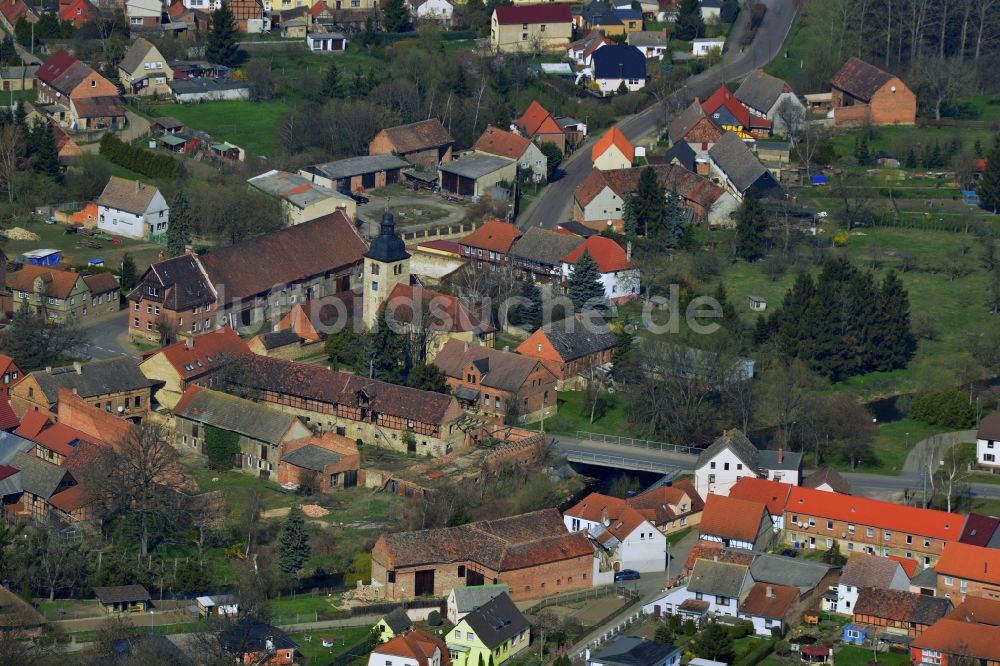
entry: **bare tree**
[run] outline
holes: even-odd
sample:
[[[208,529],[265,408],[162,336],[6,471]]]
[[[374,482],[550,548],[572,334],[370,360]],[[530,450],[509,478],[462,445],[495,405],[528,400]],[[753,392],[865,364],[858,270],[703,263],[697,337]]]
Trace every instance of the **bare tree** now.
[[[941,120],[941,107],[944,102],[953,100],[972,91],[975,86],[975,72],[958,57],[946,57],[939,55],[914,62],[911,68],[911,83],[922,98],[931,100],[934,107],[936,120]]]
[[[57,531],[47,526],[38,525],[29,532],[26,548],[33,565],[34,578],[48,590],[49,601],[53,601],[57,590],[74,587],[85,575],[85,563],[81,555],[79,541],[65,538]]]
[[[799,135],[802,131],[806,121],[806,116],[805,111],[801,104],[796,103],[788,97],[785,97],[775,111],[775,119],[784,130],[785,135],[790,137]]]
[[[813,404],[809,399],[810,395],[821,386],[821,380],[799,360],[793,360],[789,362],[779,361],[765,371],[763,379],[764,386],[763,405],[766,417],[776,428],[777,443],[784,448],[795,449],[795,436],[800,422],[809,415]]]
[[[819,148],[832,134],[832,129],[818,124],[804,124],[798,133],[792,135],[792,149],[796,158],[805,168],[807,177],[811,176],[812,164]]]
[[[25,149],[24,138],[20,128],[13,124],[9,124],[0,129],[0,179],[7,191],[9,202],[14,203],[15,178]]]
[[[937,474],[940,458],[944,445],[943,437],[936,433],[918,445],[918,463],[921,471],[922,495],[922,506],[927,506],[935,491]]]
[[[969,463],[962,454],[959,446],[953,444],[945,450],[941,459],[943,463],[938,471],[941,478],[941,487],[946,496],[947,511],[951,512],[956,491],[969,476]]]

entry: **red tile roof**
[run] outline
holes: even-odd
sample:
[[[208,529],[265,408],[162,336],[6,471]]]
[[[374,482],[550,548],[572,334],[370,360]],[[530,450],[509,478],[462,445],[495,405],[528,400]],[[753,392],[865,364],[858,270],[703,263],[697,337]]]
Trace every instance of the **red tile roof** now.
[[[605,523],[605,530],[620,541],[624,541],[632,532],[646,521],[645,516],[637,510],[628,506],[625,500],[618,498],[597,493],[591,493],[564,513],[567,515],[600,524]],[[591,535],[597,536],[598,540],[604,542],[599,535]]]
[[[873,527],[885,530],[951,541],[957,540],[962,532],[965,521],[965,516],[935,510],[912,507],[871,499],[821,491],[802,487],[794,487],[786,508],[786,513],[818,517]]]
[[[586,250],[595,261],[601,273],[613,273],[631,268],[627,255],[626,250],[613,240],[603,236],[591,236],[575,249],[563,257],[562,261],[569,264],[574,264]]]
[[[985,625],[1000,626],[1000,601],[981,597],[967,596],[963,602],[947,615],[945,619],[957,620]]]
[[[11,406],[10,401],[4,398],[0,397],[0,431],[6,431],[18,427],[20,422],[13,410]]]
[[[16,429],[13,434],[35,442],[42,447],[65,457],[70,455],[80,440],[84,438],[84,434],[59,423],[52,423],[40,412],[27,412],[20,428]]]
[[[419,323],[438,333],[462,332],[488,333],[495,330],[492,326],[480,321],[457,297],[407,284],[396,284],[384,305],[395,321],[403,323],[413,323],[415,319]]]
[[[531,102],[521,117],[515,121],[515,125],[520,128],[528,137],[532,137],[538,134],[557,134],[562,133],[562,129],[548,111],[536,100]],[[559,7],[562,5],[549,5],[553,7]],[[516,9],[514,6],[509,9]]]
[[[908,578],[912,579],[917,570],[917,561],[912,558],[907,558],[899,556],[894,556],[890,555],[888,559],[899,563],[907,577]]]
[[[76,0],[69,4],[62,6],[60,10],[60,21],[83,22],[93,20],[99,17],[99,13],[95,7],[86,0]]]
[[[771,120],[750,114],[749,109],[739,102],[732,91],[727,86],[720,86],[712,95],[701,104],[703,111],[710,117],[723,106],[740,124],[744,129],[768,129],[773,125]]]
[[[773,515],[781,515],[784,511],[793,486],[785,483],[752,477],[741,477],[730,490],[729,497],[733,497],[762,503],[766,505],[769,512]]]
[[[596,161],[606,151],[612,146],[617,147],[630,163],[634,161],[635,155],[635,147],[616,126],[607,131],[594,145],[592,149],[592,161]]]
[[[520,159],[532,143],[529,139],[507,131],[488,125],[472,148],[476,151],[516,160]]]
[[[451,144],[455,141],[437,118],[433,118],[404,125],[387,128],[382,131],[392,144],[397,153],[404,154]]]
[[[36,78],[40,81],[46,84],[51,85],[71,67],[79,62],[78,60],[64,49],[60,49],[43,63],[36,72]],[[5,7],[6,1],[0,0]]]
[[[572,21],[572,13],[569,5],[549,3],[544,4],[513,6],[496,6],[495,11],[497,20],[500,25],[568,22]]]
[[[770,619],[783,619],[799,596],[799,588],[780,585],[757,582],[751,587],[743,601],[739,605],[739,612],[754,616]]]
[[[412,659],[417,661],[418,666],[431,666],[435,650],[439,650],[441,658],[440,662],[441,666],[448,666],[450,662],[449,652],[445,643],[439,638],[426,633],[418,629],[413,629],[403,634],[396,636],[387,642],[377,647],[372,651],[372,655],[388,655]]]
[[[52,506],[66,513],[70,513],[84,506],[88,500],[82,486],[78,484],[70,487],[51,496],[48,501]]]
[[[249,351],[249,347],[232,328],[224,327],[214,331],[193,337],[190,342],[184,340],[167,346],[151,354],[147,358],[160,354],[172,365],[183,381],[187,381],[219,368],[229,359]]]
[[[675,189],[684,201],[694,203],[707,209],[724,193],[720,187],[677,164],[651,165],[657,176],[658,182],[669,190]],[[593,169],[574,192],[574,197],[582,206],[586,206],[607,186],[618,196],[624,199],[628,194],[636,190],[640,173],[644,167],[637,168],[606,170]]]
[[[698,559],[717,560],[726,563],[737,564],[749,567],[753,563],[754,555],[750,551],[723,547],[720,542],[700,541],[692,547],[685,562],[685,571],[691,571]]]
[[[513,243],[523,235],[520,229],[515,225],[499,220],[489,220],[468,235],[458,241],[460,245],[488,250],[505,254],[509,253]]]
[[[831,80],[831,87],[844,91],[863,102],[869,102],[876,92],[894,78],[891,74],[855,57],[851,57],[834,76]]]
[[[20,17],[25,16],[27,21],[33,18],[33,14],[27,5],[23,0],[0,0],[0,12],[11,26],[14,26]]]
[[[22,268],[8,277],[8,285],[14,290],[31,294],[35,292],[35,280],[39,278],[44,282],[44,293],[48,296],[63,299],[68,298],[80,277],[79,273],[54,267],[50,267],[25,264]]]
[[[704,507],[704,503],[690,479],[680,479],[674,481],[671,486],[662,485],[650,490],[645,491],[626,500],[627,504],[636,509],[655,524],[662,524],[680,515],[701,512]],[[690,503],[682,512],[681,505],[686,494]]]
[[[762,522],[766,516],[767,510],[765,503],[712,494],[706,500],[699,531],[704,534],[753,543],[756,539]]]
[[[942,619],[926,630],[912,642],[912,646],[920,649],[937,651],[947,655],[956,654],[988,662],[1000,662],[1000,627],[979,624],[950,619]]]
[[[987,548],[958,542],[946,543],[943,552],[935,568],[939,575],[951,576],[967,580],[979,581],[994,584],[1000,584],[1000,549]]]

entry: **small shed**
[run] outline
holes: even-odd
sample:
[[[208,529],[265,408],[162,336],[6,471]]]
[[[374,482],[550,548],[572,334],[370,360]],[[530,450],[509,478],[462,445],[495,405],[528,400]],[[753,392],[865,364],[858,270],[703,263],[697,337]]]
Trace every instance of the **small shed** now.
[[[25,252],[19,256],[23,263],[32,265],[45,266],[53,266],[57,264],[62,260],[61,251],[54,249],[39,249]]]
[[[192,142],[196,148],[197,142],[187,139],[181,135],[173,134],[162,134],[157,140],[160,145],[166,150],[176,153],[184,153],[188,151],[188,143]]]
[[[829,663],[832,659],[832,650],[830,647],[821,645],[803,645],[800,651],[801,659],[803,663],[824,664]]]
[[[154,120],[150,123],[150,130],[154,135],[163,134],[179,134],[183,132],[185,128],[184,124],[175,118],[171,117],[161,117]]]
[[[243,161],[245,157],[245,152],[238,146],[225,142],[211,144],[210,150],[213,155],[223,158]]]
[[[871,634],[871,626],[854,623],[848,623],[843,628],[842,638],[845,643],[863,645],[868,639]]]
[[[751,310],[756,311],[764,311],[767,307],[767,303],[765,298],[759,296],[751,295],[748,298],[748,304]]]
[[[94,590],[96,596],[106,614],[145,612],[151,605],[151,598],[147,590],[142,585],[123,585],[119,586],[97,587]]]
[[[307,45],[310,51],[318,53],[332,53],[343,52],[346,50],[347,40],[343,34],[338,32],[333,32],[329,33],[309,33],[306,37]]]
[[[236,599],[233,595],[227,594],[219,594],[221,595],[204,596],[200,596],[196,598],[199,615],[203,617],[211,617],[234,616],[238,614],[238,604]]]
[[[443,191],[470,197],[480,197],[489,192],[490,188],[502,182],[513,183],[517,177],[517,165],[516,161],[496,156],[483,154],[472,154],[439,166],[440,179],[439,184]]]

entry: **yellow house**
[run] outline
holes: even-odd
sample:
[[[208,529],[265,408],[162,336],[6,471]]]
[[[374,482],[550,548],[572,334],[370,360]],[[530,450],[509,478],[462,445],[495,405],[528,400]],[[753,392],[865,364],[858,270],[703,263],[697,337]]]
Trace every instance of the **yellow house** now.
[[[453,666],[473,666],[491,664],[499,666],[529,646],[530,642],[530,623],[520,612],[507,594],[504,592],[464,617],[445,638]]]
[[[569,5],[551,3],[547,4],[516,6],[499,6],[494,9],[491,20],[491,47],[494,53],[549,50],[567,47],[572,38],[572,15]]]
[[[379,643],[385,643],[397,636],[402,634],[412,628],[412,622],[405,610],[401,608],[396,608],[378,621],[371,631],[378,637]]]
[[[130,47],[119,64],[119,78],[127,93],[131,94],[146,95],[160,94],[165,95],[170,95],[169,82],[173,80],[173,71],[167,64],[163,56],[154,45],[140,36]]]

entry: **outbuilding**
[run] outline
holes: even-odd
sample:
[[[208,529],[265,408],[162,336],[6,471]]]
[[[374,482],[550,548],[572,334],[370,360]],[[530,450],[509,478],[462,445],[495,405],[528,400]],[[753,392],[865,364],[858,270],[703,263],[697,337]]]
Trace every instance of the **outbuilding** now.
[[[487,154],[472,154],[441,165],[439,171],[439,185],[443,191],[471,197],[481,197],[493,187],[502,182],[514,183],[517,177],[517,161]]]

